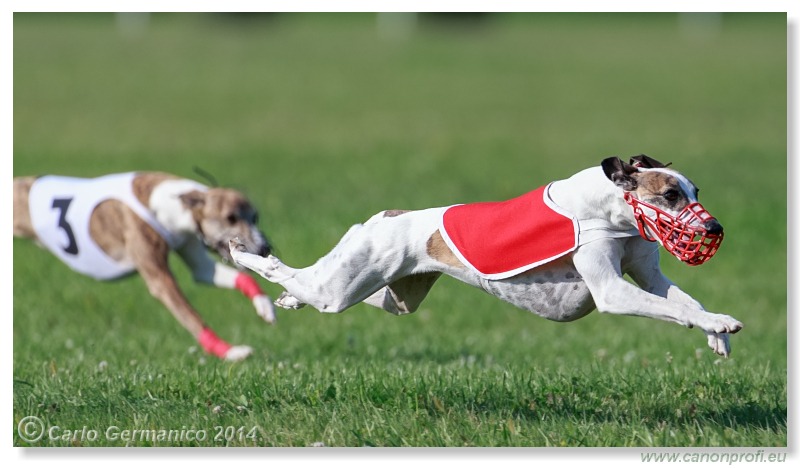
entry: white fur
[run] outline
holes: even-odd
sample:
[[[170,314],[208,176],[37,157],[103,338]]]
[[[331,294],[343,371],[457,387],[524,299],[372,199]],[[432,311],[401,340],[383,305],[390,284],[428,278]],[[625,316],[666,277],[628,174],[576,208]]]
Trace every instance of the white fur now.
[[[191,211],[186,208],[180,200],[180,196],[194,190],[207,191],[207,187],[194,181],[182,179],[165,181],[157,185],[152,191],[149,202],[149,207],[155,214],[157,220],[171,232],[182,234],[195,233],[196,227]]]

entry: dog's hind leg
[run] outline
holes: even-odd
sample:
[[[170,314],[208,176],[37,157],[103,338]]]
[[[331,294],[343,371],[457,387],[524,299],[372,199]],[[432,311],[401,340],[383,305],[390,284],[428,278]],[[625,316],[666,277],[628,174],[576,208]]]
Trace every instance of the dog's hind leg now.
[[[430,290],[437,279],[442,275],[438,272],[411,275],[397,280],[377,291],[362,302],[382,309],[393,314],[401,315],[415,312]],[[299,309],[307,305],[285,291],[275,300],[275,305],[287,309]]]
[[[261,257],[246,252],[244,245],[237,239],[230,241],[230,247],[233,258],[239,264],[258,273],[273,283],[282,284],[295,275],[297,270],[287,266],[274,256]],[[359,232],[363,227],[379,221],[384,218],[396,216],[407,211],[384,211],[373,216],[362,225],[355,225],[348,230],[338,243],[334,251],[343,248],[338,247],[349,243],[354,234]],[[402,307],[393,305],[390,301],[392,294],[388,292],[388,286],[378,291],[372,296],[364,301],[387,310],[399,315]],[[307,304],[294,296],[288,291],[284,291],[275,301],[275,305],[285,309],[300,309]],[[386,295],[386,307],[382,306]]]
[[[273,256],[261,257],[244,251],[244,246],[234,240],[231,243],[231,253],[235,262],[260,274],[268,280],[282,285],[293,298],[283,297],[294,305],[305,303],[322,312],[339,312],[370,297],[377,291],[398,279],[413,273],[420,263],[414,249],[424,252],[424,243],[418,248],[407,245],[407,234],[415,219],[407,216],[391,217],[375,216],[363,225],[354,225],[334,248],[310,267],[299,269],[290,268]]]
[[[307,303],[321,312],[340,312],[363,300],[386,284],[380,275],[374,275],[375,271],[369,269],[367,260],[357,268],[349,268],[350,261],[335,249],[312,266],[302,269],[295,269],[287,266],[273,255],[263,257],[242,251],[245,247],[232,241],[231,253],[235,262],[258,273],[271,282],[279,284],[285,288],[287,293],[279,297],[278,306],[294,308]]]
[[[430,272],[432,273],[416,274],[401,278],[382,288],[363,301],[365,303],[375,306],[393,314],[399,315],[412,313],[415,312],[430,290],[437,279],[441,276],[441,272]]]

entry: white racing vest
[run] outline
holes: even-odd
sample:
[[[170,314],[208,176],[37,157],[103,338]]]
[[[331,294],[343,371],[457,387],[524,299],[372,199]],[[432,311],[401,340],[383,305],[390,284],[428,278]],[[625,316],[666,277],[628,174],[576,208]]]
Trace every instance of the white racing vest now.
[[[102,202],[111,199],[117,200],[128,206],[143,220],[152,226],[173,248],[177,241],[174,236],[161,225],[150,210],[140,203],[133,193],[132,182],[137,173],[123,173],[88,179],[58,176],[46,176],[38,178],[31,187],[29,195],[29,208],[32,225],[40,242],[56,256],[74,270],[99,280],[110,280],[133,272],[136,268],[132,263],[116,261],[107,255],[90,236],[89,229],[90,218],[94,208]]]

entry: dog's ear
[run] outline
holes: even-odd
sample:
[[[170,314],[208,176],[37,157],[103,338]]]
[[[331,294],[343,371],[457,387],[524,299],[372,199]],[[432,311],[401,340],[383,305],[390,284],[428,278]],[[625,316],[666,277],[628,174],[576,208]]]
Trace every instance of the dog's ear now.
[[[607,158],[602,161],[601,166],[606,176],[616,185],[626,191],[632,191],[636,189],[638,184],[633,175],[639,172],[638,168],[623,161],[617,156]]]
[[[668,166],[673,163],[667,163],[666,165],[646,155],[642,154],[630,158],[630,164],[638,168],[645,168],[649,169],[656,168],[663,168]]]
[[[180,195],[179,197],[181,201],[186,208],[190,210],[194,210],[200,208],[205,204],[206,198],[206,193],[196,190],[191,191]]]

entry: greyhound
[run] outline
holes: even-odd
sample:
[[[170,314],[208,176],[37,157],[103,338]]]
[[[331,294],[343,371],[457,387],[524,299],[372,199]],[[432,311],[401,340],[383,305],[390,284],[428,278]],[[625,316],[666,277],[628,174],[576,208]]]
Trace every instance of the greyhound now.
[[[274,304],[286,308],[298,308],[308,304],[322,312],[340,312],[361,301],[395,314],[413,313],[442,273],[451,276],[521,308],[555,321],[575,321],[596,309],[606,313],[656,318],[703,330],[709,347],[717,354],[728,357],[730,353],[729,335],[742,329],[743,324],[731,316],[709,312],[662,274],[659,264],[658,244],[688,265],[701,265],[715,254],[723,239],[723,226],[697,201],[698,189],[687,177],[648,156],[638,155],[626,163],[616,156],[603,159],[600,166],[592,167],[508,201],[468,204],[411,211],[389,210],[378,213],[364,223],[353,226],[330,252],[306,269],[290,268],[273,255],[253,254],[243,240],[230,240],[231,257],[238,263],[286,289]],[[627,273],[639,287],[622,278]]]
[[[245,345],[232,346],[217,336],[204,322],[182,293],[168,266],[168,253],[175,250],[191,270],[196,281],[224,288],[237,288],[251,300],[258,314],[269,323],[276,321],[272,301],[264,294],[253,278],[244,273],[215,261],[207,254],[207,249],[215,251],[226,260],[231,261],[227,241],[237,236],[246,248],[262,255],[270,253],[270,245],[256,225],[256,212],[251,203],[238,191],[225,188],[209,188],[195,181],[164,173],[141,172],[108,175],[92,179],[52,176],[14,178],[13,224],[14,236],[34,239],[76,271],[100,280],[110,280],[137,272],[143,277],[151,294],[162,302],[208,353],[227,360],[241,360],[252,353],[252,348]]]

